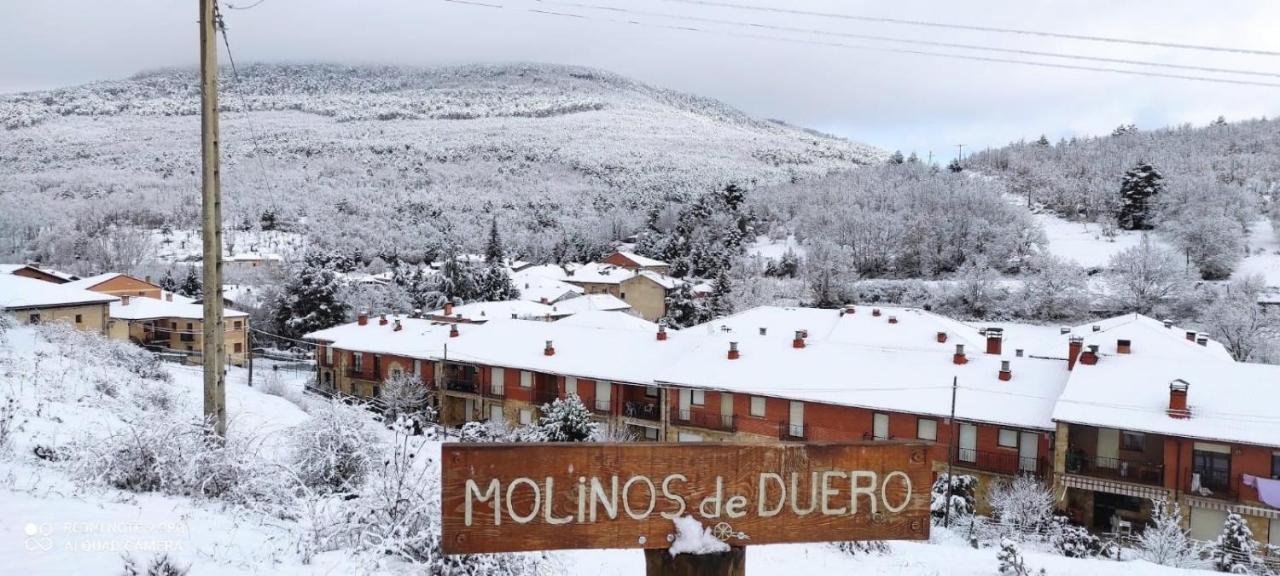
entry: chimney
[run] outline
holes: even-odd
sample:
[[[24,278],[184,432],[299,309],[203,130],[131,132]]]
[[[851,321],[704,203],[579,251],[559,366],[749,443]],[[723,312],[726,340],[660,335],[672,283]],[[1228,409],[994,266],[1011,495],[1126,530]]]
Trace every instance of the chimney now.
[[[875,318],[881,316],[881,310],[877,308],[873,308],[872,314]]]
[[[890,315],[888,318],[888,323],[891,324],[896,324],[899,322],[898,321],[895,315]]]
[[[146,275],[145,277],[144,275],[144,281],[149,284],[152,283],[151,277],[150,275]]]
[[[416,307],[413,311],[413,318],[422,318],[423,314],[422,309]]]
[[[453,315],[453,306],[452,302],[445,302],[443,310],[443,315],[447,317]]]
[[[172,302],[173,298],[173,294],[172,292],[169,292],[165,293],[165,300],[171,302]]]
[[[386,325],[388,324],[388,320],[385,314],[380,314],[379,319],[379,325],[381,326]]]
[[[459,336],[459,332],[457,324],[451,324],[450,327],[449,337],[453,338]]]
[[[844,309],[844,313],[848,315],[854,315],[856,312],[856,308],[853,306],[846,306]]]
[[[1209,339],[1208,335],[1204,333],[1201,333],[1197,335],[1195,340],[1198,345],[1203,346],[1207,346]]]
[[[394,331],[401,331],[402,329],[402,325],[400,319],[397,318],[394,322],[393,332]]]
[[[795,332],[795,336],[793,340],[793,348],[805,348],[806,344],[804,335],[804,331],[800,330]]]
[[[955,352],[953,356],[953,363],[958,365],[962,365],[967,363],[967,359],[965,355],[964,346],[963,344],[956,344]]]
[[[1003,328],[987,328],[982,332],[986,337],[986,354],[998,355],[1002,353]]]
[[[545,297],[540,297],[539,301],[540,303],[545,305],[549,303],[547,298]]]
[[[555,353],[555,351],[552,340],[548,340],[545,342],[544,353],[545,356],[553,356]]]
[[[763,336],[767,335],[767,327],[759,327],[759,335]]]
[[[1024,350],[1019,348],[1015,350],[1015,356],[1020,358],[1024,356]]]
[[[130,304],[131,296],[127,295],[120,295],[122,307],[123,306],[127,306]]]
[[[1075,336],[1069,337],[1068,356],[1068,371],[1072,370],[1074,367],[1083,347],[1083,337]]]
[[[999,380],[1003,381],[1007,381],[1011,380],[1012,376],[1011,368],[1009,360],[1003,360],[1001,364],[1001,368],[998,375]]]
[[[936,341],[939,343],[944,343],[947,341],[948,337],[947,333],[944,331],[938,331],[936,334]]]
[[[1127,339],[1117,339],[1117,354],[1131,354],[1131,340]]]
[[[1079,360],[1081,364],[1090,365],[1096,365],[1099,359],[1098,352],[1098,345],[1089,345],[1083,353],[1081,353]]]
[[[663,341],[667,340],[667,333],[665,325],[659,325],[656,335],[656,339],[659,341]]]
[[[1071,328],[1066,326],[1061,326],[1059,330],[1060,330],[1060,335],[1063,335],[1071,333]]]
[[[1187,399],[1189,388],[1189,383],[1180,379],[1174,379],[1169,386],[1170,392],[1167,413],[1171,418],[1185,419],[1190,417],[1190,412],[1188,408]]]
[[[360,312],[357,317],[357,322],[359,326],[363,326],[367,325],[368,321],[368,312]]]
[[[1093,324],[1095,325],[1092,325],[1092,330],[1093,332],[1097,332],[1101,331],[1101,326],[1097,324]]]
[[[1195,342],[1197,335],[1198,334],[1194,331],[1187,331],[1186,330],[1185,335],[1186,340]]]
[[[518,313],[514,312],[512,312],[511,315],[511,319],[518,319]]]
[[[1169,319],[1163,319],[1163,324],[1166,329],[1172,328],[1173,326],[1173,320]]]
[[[740,355],[737,342],[729,342],[730,345],[727,357],[729,360],[733,360],[738,359]]]

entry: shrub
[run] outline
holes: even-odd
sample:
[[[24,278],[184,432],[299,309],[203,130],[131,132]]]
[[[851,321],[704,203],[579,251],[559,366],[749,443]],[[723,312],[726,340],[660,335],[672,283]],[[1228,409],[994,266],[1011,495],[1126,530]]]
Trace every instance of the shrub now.
[[[127,554],[124,557],[124,564],[122,576],[187,576],[190,567],[179,567],[166,553],[152,558],[149,564],[141,565],[131,556]]]
[[[972,516],[975,510],[975,494],[978,480],[974,477],[967,475],[956,475],[951,477],[951,487],[950,514],[952,521]],[[947,497],[948,475],[944,473],[935,481],[931,489],[931,515],[936,520],[940,520],[947,516]]]
[[[873,554],[882,555],[891,553],[891,548],[887,542],[879,540],[868,540],[864,541],[859,541],[837,542],[833,545],[840,551],[852,556]]]
[[[1020,475],[1014,481],[999,485],[993,492],[990,499],[994,514],[1000,522],[1020,532],[1038,531],[1046,525],[1052,513],[1053,495],[1042,483],[1027,475]]]
[[[294,447],[291,457],[292,468],[301,483],[307,487],[320,493],[335,493],[352,491],[361,485],[369,471],[372,461],[376,461],[375,447],[363,423],[350,407],[335,402],[320,410],[292,431]]]
[[[1008,539],[1001,540],[1001,548],[997,556],[999,564],[998,570],[999,574],[1007,576],[1030,576],[1034,573],[1031,569],[1027,567],[1019,549],[1016,543]],[[1037,574],[1043,576],[1045,572],[1042,568]]]
[[[1100,539],[1081,526],[1070,524],[1067,518],[1062,516],[1056,516],[1053,520],[1054,524],[1049,539],[1051,545],[1062,555],[1071,558],[1087,558],[1102,555],[1108,555],[1108,550]]]
[[[1190,536],[1189,531],[1182,527],[1183,520],[1179,505],[1160,499],[1154,502],[1151,521],[1139,536],[1137,546],[1142,558],[1157,564],[1174,567],[1191,567],[1198,564],[1199,546]]]
[[[1210,549],[1210,558],[1216,571],[1237,574],[1250,574],[1261,564],[1258,554],[1257,546],[1251,530],[1240,515],[1235,513],[1230,513],[1227,517],[1221,533]]]

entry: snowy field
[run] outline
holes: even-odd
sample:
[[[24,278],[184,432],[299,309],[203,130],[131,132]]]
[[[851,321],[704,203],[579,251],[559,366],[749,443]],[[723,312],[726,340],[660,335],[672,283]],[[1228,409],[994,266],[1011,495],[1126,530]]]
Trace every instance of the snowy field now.
[[[1232,276],[1238,278],[1256,274],[1262,275],[1266,280],[1267,286],[1280,287],[1280,243],[1269,220],[1260,220],[1251,227],[1248,244],[1250,251],[1250,255],[1242,261]]]
[[[302,249],[306,241],[300,234],[278,231],[237,230],[231,227],[233,223],[226,223],[223,239],[225,256],[230,257],[273,256],[288,257]],[[163,230],[150,230],[152,245],[155,249],[155,259],[164,262],[200,261],[202,248],[200,229],[176,229],[166,234]]]
[[[6,574],[50,574],[119,573],[125,551],[144,562],[164,551],[195,576],[258,574],[424,574],[430,571],[383,555],[344,549],[318,551],[304,563],[302,552],[309,531],[321,528],[308,521],[309,514],[271,515],[213,499],[193,499],[179,495],[122,491],[77,475],[78,463],[36,458],[36,447],[73,447],[106,442],[110,434],[148,423],[148,412],[134,405],[154,401],[157,381],[173,394],[168,409],[198,413],[202,386],[199,370],[191,366],[137,364],[139,356],[119,348],[87,349],[93,337],[77,333],[50,336],[29,328],[12,328],[0,338],[0,393],[15,400],[18,408],[11,445],[0,456],[0,508],[7,518],[0,525],[0,554],[7,559]],[[935,528],[932,542],[893,542],[889,554],[852,556],[826,544],[749,546],[746,560],[752,574],[988,575],[997,573],[996,548],[971,549],[962,535]],[[317,399],[300,394],[306,375],[281,372],[279,381],[266,386],[267,377],[254,377],[258,385],[249,388],[245,371],[230,369],[227,396],[230,435],[254,438],[265,462],[280,461],[288,451],[291,432],[314,417]],[[1024,547],[1027,566],[1054,574],[1137,576],[1190,573],[1138,561],[1082,560],[1064,558],[1037,544]],[[633,550],[549,552],[540,573],[581,575],[644,574],[643,553]],[[438,478],[439,442],[424,441],[419,450],[428,481]],[[121,366],[138,374],[157,369],[172,376],[169,383],[162,377],[139,380],[122,372]],[[364,419],[370,414],[351,408]]]

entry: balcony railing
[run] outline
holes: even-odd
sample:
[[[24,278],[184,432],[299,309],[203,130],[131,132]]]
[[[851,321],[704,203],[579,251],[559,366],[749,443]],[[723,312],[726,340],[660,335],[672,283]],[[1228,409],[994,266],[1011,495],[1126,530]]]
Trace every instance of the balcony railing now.
[[[474,380],[464,379],[447,379],[445,382],[445,389],[449,391],[473,394],[478,394],[477,384]]]
[[[500,387],[496,388],[491,385],[486,386],[478,386],[481,390],[482,395],[492,398],[498,398],[500,399],[505,397],[505,387]]]
[[[893,436],[878,436],[873,433],[864,433],[862,436],[862,440],[867,441],[884,441],[891,440]]]
[[[1228,472],[1217,470],[1193,470],[1189,470],[1184,480],[1184,487],[1187,494],[1211,498],[1234,501],[1238,500],[1238,493],[1232,482],[1232,475]]]
[[[733,432],[737,430],[737,421],[735,415],[715,414],[698,410],[687,410],[678,409],[673,410],[672,419],[677,424],[704,428],[713,430]]]
[[[954,461],[955,465],[984,471],[1010,475],[1021,474],[1029,474],[1043,478],[1049,471],[1049,465],[1046,458],[1022,456],[1015,452],[987,451],[963,448],[954,448]]]
[[[808,439],[809,430],[807,424],[797,424],[786,422],[779,422],[779,440],[804,440]]]
[[[660,421],[661,418],[659,405],[655,402],[633,401],[626,401],[624,405],[624,415],[627,417],[655,421]]]
[[[1066,473],[1112,479],[1154,486],[1163,486],[1163,464],[1135,460],[1101,457],[1093,457],[1083,454],[1067,453],[1066,458]]]
[[[606,399],[596,398],[592,406],[594,412],[605,414],[609,414],[611,411],[611,399]]]

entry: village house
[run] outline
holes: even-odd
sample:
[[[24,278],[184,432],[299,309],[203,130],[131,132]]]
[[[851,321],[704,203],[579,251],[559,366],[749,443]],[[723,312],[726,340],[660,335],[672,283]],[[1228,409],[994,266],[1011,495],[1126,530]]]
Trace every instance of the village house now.
[[[114,296],[89,291],[16,274],[0,274],[0,309],[22,324],[40,324],[56,322],[64,322],[80,330],[108,335],[109,326],[109,306],[119,299]]]
[[[605,258],[600,262],[636,271],[646,270],[665,275],[670,273],[670,267],[668,263],[658,260],[638,255],[632,252],[624,251],[617,251]]]
[[[1220,528],[1226,510],[1244,514],[1260,541],[1280,540],[1280,502],[1262,500],[1280,473],[1280,425],[1274,413],[1275,395],[1263,385],[1280,381],[1280,367],[1234,363],[1218,342],[1138,314],[1060,330],[1015,325],[975,327],[918,309],[852,306],[837,310],[761,307],[679,332],[614,313],[602,312],[554,322],[498,319],[477,325],[392,317],[371,319],[307,335],[321,342],[320,382],[345,393],[369,398],[389,373],[413,371],[434,394],[442,423],[451,426],[486,420],[516,425],[537,422],[542,404],[574,393],[604,425],[637,441],[776,441],[921,440],[934,443],[933,469],[944,473],[949,460],[957,472],[977,476],[980,511],[995,483],[1028,473],[1054,486],[1062,509],[1093,529],[1123,532],[1148,520],[1151,497],[1181,502],[1193,532],[1204,539]]]
[[[44,281],[55,284],[64,284],[78,279],[78,277],[70,274],[43,267],[37,264],[31,263],[26,264],[0,264],[0,274],[10,274]]]

